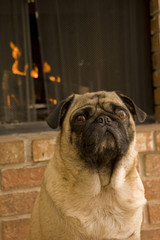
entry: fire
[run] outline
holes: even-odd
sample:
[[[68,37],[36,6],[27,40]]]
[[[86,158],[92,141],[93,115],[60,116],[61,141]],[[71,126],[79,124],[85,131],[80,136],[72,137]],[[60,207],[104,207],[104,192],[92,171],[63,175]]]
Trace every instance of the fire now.
[[[34,63],[34,66],[31,72],[31,77],[34,78],[38,78],[39,77],[39,73],[37,72],[39,72],[38,68]]]
[[[58,76],[57,78],[53,76],[49,76],[49,80],[53,82],[57,81],[59,84],[61,82],[61,78]]]
[[[12,66],[12,70],[13,74],[24,76],[26,76],[26,75],[28,68],[28,64],[25,64],[24,69],[24,71],[23,72],[18,69],[19,62],[19,58],[20,58],[22,54],[19,48],[12,42],[10,42],[10,46],[12,50],[12,56],[14,59],[15,60]],[[34,63],[34,66],[30,74],[31,74],[31,77],[36,78],[38,78],[39,74],[38,73],[38,68]]]
[[[50,70],[52,70],[50,65],[49,65],[47,61],[45,61],[43,67],[43,69],[44,73],[48,73],[52,71]],[[57,78],[54,76],[49,76],[49,80],[53,82],[57,81],[59,84],[61,81],[61,79],[59,75]]]
[[[52,98],[49,98],[49,102],[50,102],[55,105],[57,104],[57,100]]]
[[[14,59],[15,60],[12,66],[12,70],[13,74],[24,76],[26,76],[26,75],[28,68],[28,64],[25,64],[24,69],[24,71],[23,72],[18,69],[19,62],[19,58],[20,58],[22,54],[19,48],[11,41],[10,44],[10,46],[12,50],[12,56]],[[32,78],[38,78],[39,76],[39,70],[37,66],[35,65],[37,64],[33,64],[33,69],[32,69],[30,74]],[[50,65],[49,65],[47,61],[45,61],[43,65],[43,69],[44,73],[48,73],[52,70]],[[55,82],[55,81],[59,83],[61,82],[61,78],[60,76],[54,77],[56,76],[49,76],[49,80],[53,82]]]
[[[57,81],[55,80],[57,79],[53,76],[49,76],[49,80],[53,82]]]
[[[61,81],[61,79],[59,75],[57,78],[57,82],[60,83]]]
[[[24,71],[22,73],[18,68],[18,64],[19,64],[18,60],[21,56],[21,52],[19,48],[12,42],[10,42],[10,46],[12,50],[12,57],[13,57],[15,61],[12,66],[12,70],[13,74],[24,76],[26,76],[26,73],[28,68],[28,64],[27,63],[24,67]]]
[[[43,67],[43,71],[46,73],[52,72],[51,71],[51,67],[45,60]]]
[[[28,69],[28,64],[25,64],[24,69],[24,71],[20,71],[19,68],[19,60],[22,54],[19,48],[11,41],[9,44],[11,49],[12,49],[12,56],[14,60],[14,62],[12,66],[12,73],[16,75],[26,76]],[[33,65],[32,71],[31,69],[30,76],[33,78],[38,78],[39,76],[39,70],[35,63]],[[18,104],[18,101],[15,95],[13,94],[9,94],[11,95],[7,95],[7,105],[10,106],[13,101]],[[52,69],[48,62],[46,60],[43,65],[43,69],[44,73],[49,73],[53,70]],[[54,82],[61,83],[61,78],[62,77],[58,76],[49,75],[48,77],[51,82]],[[49,98],[49,102],[55,105],[57,104],[57,100],[53,98]]]

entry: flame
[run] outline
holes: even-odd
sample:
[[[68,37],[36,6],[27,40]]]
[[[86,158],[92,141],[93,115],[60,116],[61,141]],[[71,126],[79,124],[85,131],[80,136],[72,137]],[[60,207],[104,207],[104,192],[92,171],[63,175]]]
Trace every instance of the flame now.
[[[12,50],[12,57],[13,57],[15,61],[12,66],[12,70],[13,74],[24,76],[26,76],[26,73],[28,68],[28,64],[27,63],[24,67],[24,71],[22,73],[18,68],[18,63],[19,65],[18,58],[22,57],[21,56],[21,52],[19,48],[12,42],[10,42],[10,46]]]
[[[49,80],[53,82],[57,81],[55,80],[57,79],[53,76],[49,76]]]
[[[12,49],[12,56],[14,60],[14,62],[12,66],[12,73],[17,75],[26,76],[28,68],[29,67],[28,64],[25,64],[24,69],[24,71],[20,71],[18,67],[19,65],[19,58],[20,58],[22,54],[19,48],[11,41],[9,44],[11,49]],[[33,63],[33,68],[30,73],[31,77],[34,78],[38,78],[39,76],[39,70],[35,63],[34,65]],[[18,101],[15,95],[13,94],[9,95],[7,95],[7,105],[10,106],[11,106],[11,98],[17,105],[18,103]],[[43,69],[44,73],[50,73],[52,69],[48,62],[46,60],[43,65]],[[61,77],[59,76],[56,77],[51,75],[50,74],[49,79],[50,81],[60,83],[61,81]],[[57,100],[53,98],[49,98],[49,102],[55,105],[57,104]]]
[[[51,72],[51,66],[47,63],[49,62],[45,61],[43,66],[43,70],[46,74],[47,73]],[[61,81],[61,79],[59,75],[57,78],[54,76],[49,76],[49,80],[53,82],[57,81],[59,84]]]
[[[26,76],[26,75],[28,68],[28,64],[25,64],[24,69],[24,71],[23,72],[18,69],[19,61],[18,59],[20,58],[22,54],[19,48],[11,41],[10,44],[10,46],[12,50],[12,56],[14,59],[15,60],[12,66],[12,70],[13,74],[24,76]],[[33,69],[32,69],[30,74],[32,78],[38,78],[39,76],[39,71],[38,67],[34,64]],[[46,74],[47,73],[51,72],[51,67],[47,61],[45,61],[43,66],[43,70]],[[59,83],[61,82],[61,78],[59,75],[57,78],[54,76],[49,76],[49,80],[53,82],[57,81]]]
[[[61,82],[61,78],[58,76],[56,80],[56,77],[52,76],[49,76],[49,80],[53,82],[57,81],[59,84]]]
[[[32,78],[38,78],[39,77],[39,73],[37,72],[39,72],[38,68],[34,63],[34,66],[31,72],[32,73],[30,73]]]
[[[57,82],[60,83],[61,81],[61,77],[59,75],[57,78]]]
[[[56,105],[57,104],[57,100],[52,98],[49,98],[49,100],[52,104]]]
[[[12,49],[12,57],[15,59],[19,58],[20,56],[21,58],[21,52],[17,46],[15,46],[13,42],[10,42],[10,46]]]
[[[51,71],[51,67],[45,60],[43,67],[43,71],[46,73],[52,72]]]

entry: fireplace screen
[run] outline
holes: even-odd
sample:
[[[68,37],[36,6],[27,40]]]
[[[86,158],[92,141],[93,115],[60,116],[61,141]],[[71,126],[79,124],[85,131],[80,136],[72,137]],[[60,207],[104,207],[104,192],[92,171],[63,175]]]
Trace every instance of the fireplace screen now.
[[[31,122],[45,119],[51,109],[52,109],[64,98],[73,92],[78,93],[82,93],[90,91],[107,90],[119,90],[133,98],[137,104],[145,110],[149,115],[153,115],[152,102],[152,94],[149,33],[149,4],[147,0],[104,0],[37,0],[33,1],[19,0],[6,0],[0,2],[0,29],[1,33],[0,44],[0,124],[27,122]]]

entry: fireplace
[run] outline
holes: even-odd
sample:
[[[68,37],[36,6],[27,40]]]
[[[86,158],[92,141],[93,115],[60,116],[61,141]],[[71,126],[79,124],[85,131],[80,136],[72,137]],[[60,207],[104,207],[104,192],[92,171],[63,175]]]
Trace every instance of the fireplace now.
[[[153,113],[150,47],[149,20],[149,3],[145,0],[112,0],[114,1],[106,0],[66,0],[44,0],[8,0],[0,2],[0,30],[3,36],[0,41],[1,54],[0,65],[0,125],[13,124],[31,122],[44,121],[49,112],[64,98],[73,92],[78,93],[83,93],[88,91],[109,90],[119,90],[133,98],[137,104],[145,110],[152,120]]]

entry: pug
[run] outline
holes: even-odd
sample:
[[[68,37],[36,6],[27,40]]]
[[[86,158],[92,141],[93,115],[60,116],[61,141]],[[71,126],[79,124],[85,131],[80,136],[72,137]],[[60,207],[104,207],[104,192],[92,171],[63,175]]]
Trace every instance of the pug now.
[[[114,92],[99,91],[99,92],[88,93],[81,95],[75,94],[62,101],[58,107],[50,114],[47,120],[50,127],[54,129],[60,126],[60,132],[56,144],[54,157],[49,163],[46,169],[41,189],[34,206],[31,219],[31,228],[28,240],[140,240],[140,233],[142,218],[143,207],[145,203],[144,189],[140,178],[136,168],[137,164],[137,153],[135,149],[136,140],[135,119],[142,123],[145,119],[147,115],[127,96]]]

